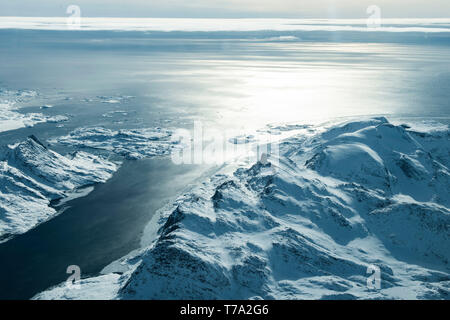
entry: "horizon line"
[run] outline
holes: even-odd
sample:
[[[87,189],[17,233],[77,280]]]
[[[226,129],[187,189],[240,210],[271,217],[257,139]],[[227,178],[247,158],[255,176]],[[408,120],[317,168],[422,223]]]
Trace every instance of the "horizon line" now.
[[[276,19],[297,20],[367,20],[368,17],[353,18],[337,17],[270,17],[162,17],[158,16],[150,17],[135,17],[113,16],[88,16],[82,15],[81,18],[98,19],[156,19],[190,19],[194,20],[219,19],[236,20],[241,19],[264,20]],[[449,20],[450,22],[450,17],[383,17],[380,19],[387,20]],[[66,18],[71,16],[69,15],[38,16],[26,16],[4,15],[0,15],[0,18]]]

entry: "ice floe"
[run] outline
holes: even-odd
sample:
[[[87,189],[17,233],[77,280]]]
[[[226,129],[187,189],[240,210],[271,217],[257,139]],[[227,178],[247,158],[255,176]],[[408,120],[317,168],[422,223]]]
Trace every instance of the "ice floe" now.
[[[278,162],[269,157],[264,163],[258,162],[248,167],[240,167],[231,175],[218,173],[159,212],[150,239],[143,248],[120,261],[121,271],[129,264],[128,270],[119,276],[112,273],[114,268],[107,268],[107,275],[82,280],[79,288],[74,294],[64,283],[34,297],[40,299],[60,299],[83,298],[106,299],[397,299],[450,299],[450,216],[449,129],[414,131],[411,126],[394,125],[382,117],[365,121],[357,121],[319,128],[311,135],[296,135],[280,142]],[[380,288],[368,287],[368,278],[374,268],[380,271]]]
[[[123,116],[127,116],[130,112],[131,111],[121,110],[116,110],[112,111],[109,111],[103,114],[102,116],[106,118],[111,118],[117,115]]]
[[[51,143],[59,143],[65,145],[104,150],[110,151],[130,159],[139,159],[147,157],[162,155],[167,155],[178,144],[171,140],[172,131],[159,128],[153,128],[121,130],[112,130],[101,127],[85,128],[83,127],[72,131],[69,135],[48,140]]]
[[[96,97],[100,102],[108,104],[119,104],[123,102],[127,102],[131,99],[135,97],[132,96],[120,95],[116,96],[98,96]]]
[[[19,112],[18,104],[29,102],[40,95],[36,91],[28,90],[10,90],[0,89],[0,132],[8,131],[28,127],[32,127],[37,124],[47,122],[52,123],[56,123],[69,120],[67,116],[58,115],[56,116],[50,116],[39,113],[23,113]],[[46,109],[51,107],[50,105],[41,106],[41,109]]]

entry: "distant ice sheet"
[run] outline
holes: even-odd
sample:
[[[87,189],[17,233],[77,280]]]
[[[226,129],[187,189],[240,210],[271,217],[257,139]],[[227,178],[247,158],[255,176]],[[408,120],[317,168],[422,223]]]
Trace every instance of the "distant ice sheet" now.
[[[366,19],[184,19],[140,18],[86,18],[82,17],[80,30],[107,30],[130,31],[184,31],[188,32],[203,31],[262,31],[266,30],[277,31],[373,31],[396,32],[450,32],[450,19],[383,19],[380,28],[367,28]],[[0,29],[26,29],[49,30],[68,30],[66,17],[0,17]]]

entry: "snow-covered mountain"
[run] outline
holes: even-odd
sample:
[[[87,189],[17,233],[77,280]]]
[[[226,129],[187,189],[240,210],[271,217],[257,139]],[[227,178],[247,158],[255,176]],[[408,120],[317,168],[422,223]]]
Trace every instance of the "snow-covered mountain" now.
[[[38,224],[47,220],[56,214],[56,210],[50,206],[51,200],[59,199],[78,188],[107,181],[117,169],[117,164],[104,160],[99,157],[83,152],[77,152],[67,156],[63,156],[47,148],[35,137],[31,136],[17,145],[0,148],[0,241],[4,241],[17,234],[24,233]]]
[[[279,146],[280,153],[277,161],[270,157],[251,166],[237,168],[232,175],[219,173],[192,191],[179,197],[175,203],[162,209],[156,220],[147,227],[145,238],[150,240],[144,248],[127,256],[106,268],[101,276],[80,280],[80,289],[73,289],[63,284],[37,295],[36,299],[275,299],[339,299],[406,298],[419,299],[450,298],[450,196],[450,130],[446,127],[394,125],[383,117],[328,126],[305,126],[305,133],[283,140]],[[380,269],[381,289],[368,289],[367,280],[375,266]]]

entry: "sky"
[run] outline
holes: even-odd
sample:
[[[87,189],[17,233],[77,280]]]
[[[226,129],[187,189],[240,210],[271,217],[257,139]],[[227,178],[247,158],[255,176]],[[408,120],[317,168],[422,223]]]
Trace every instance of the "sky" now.
[[[381,10],[382,16],[386,18],[450,18],[450,0],[119,0],[0,0],[0,16],[38,16],[42,17],[67,16],[66,9],[69,5],[78,5],[81,9],[82,16],[89,17],[155,17],[162,18],[166,17],[181,18],[363,18],[367,17],[366,9],[371,5],[377,5]]]

